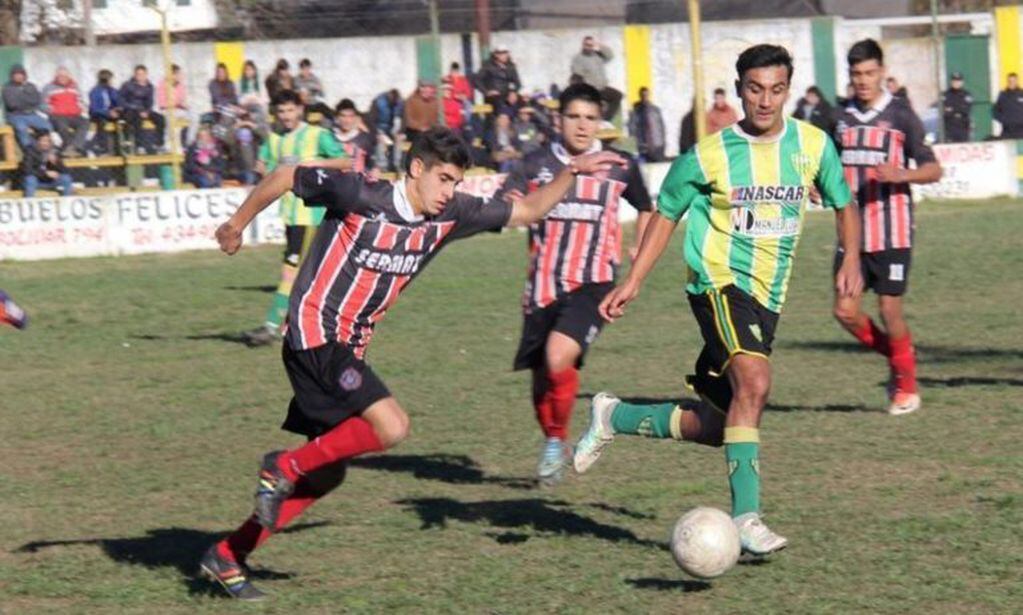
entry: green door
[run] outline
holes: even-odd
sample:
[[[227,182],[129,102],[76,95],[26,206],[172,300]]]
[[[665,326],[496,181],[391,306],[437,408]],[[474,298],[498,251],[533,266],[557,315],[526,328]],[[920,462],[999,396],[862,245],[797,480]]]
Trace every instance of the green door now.
[[[992,121],[992,104],[989,56],[989,36],[949,35],[945,39],[945,60],[947,72],[945,79],[954,72],[961,72],[964,77],[964,86],[972,96],[973,100],[971,115],[972,139],[978,141],[986,139],[991,135]]]

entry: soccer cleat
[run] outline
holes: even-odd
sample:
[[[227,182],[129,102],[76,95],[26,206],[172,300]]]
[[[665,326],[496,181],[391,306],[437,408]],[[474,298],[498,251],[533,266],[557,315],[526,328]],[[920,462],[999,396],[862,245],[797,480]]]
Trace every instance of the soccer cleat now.
[[[242,333],[242,337],[247,346],[252,347],[259,347],[273,344],[280,341],[282,337],[277,328],[269,325],[264,325]]]
[[[24,329],[28,323],[28,317],[24,310],[13,301],[13,299],[2,290],[0,290],[0,323],[6,323],[18,329]]]
[[[580,474],[585,473],[597,460],[603,451],[614,440],[614,431],[611,425],[611,416],[620,399],[606,392],[601,392],[594,396],[591,402],[591,419],[589,427],[576,445],[573,458],[573,465],[576,472]]]
[[[259,474],[259,481],[255,497],[255,508],[254,512],[260,525],[272,532],[278,531],[277,523],[281,504],[294,492],[294,485],[281,471],[277,461],[281,451],[275,451],[265,455],[262,464]]]
[[[732,519],[739,532],[742,552],[758,556],[766,555],[784,549],[788,544],[788,539],[773,532],[762,522],[759,514],[755,512],[749,512]]]
[[[921,399],[919,395],[914,393],[908,393],[897,391],[892,396],[890,404],[887,411],[891,415],[901,415],[911,413],[917,410],[921,407]]]
[[[266,594],[258,589],[249,581],[247,572],[244,566],[221,555],[218,551],[218,547],[215,543],[205,553],[200,561],[199,567],[201,574],[211,581],[217,583],[227,591],[230,596],[243,601],[260,601],[266,599]]]
[[[563,480],[565,467],[567,463],[567,452],[563,441],[559,438],[551,437],[546,440],[538,466],[537,473],[538,479],[541,485],[549,487],[558,484]]]

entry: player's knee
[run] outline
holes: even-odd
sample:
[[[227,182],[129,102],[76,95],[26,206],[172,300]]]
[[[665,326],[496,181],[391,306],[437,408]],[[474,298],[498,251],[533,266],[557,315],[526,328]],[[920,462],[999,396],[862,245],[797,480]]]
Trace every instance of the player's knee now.
[[[767,371],[751,373],[747,375],[740,381],[734,395],[746,405],[751,406],[762,407],[766,402],[770,389],[770,375]]]
[[[410,420],[407,414],[399,410],[390,414],[387,420],[375,425],[375,431],[382,445],[386,448],[391,448],[397,445],[406,439],[410,432]]]
[[[835,304],[833,311],[833,316],[841,325],[850,326],[856,323],[857,310],[851,306],[840,304]]]

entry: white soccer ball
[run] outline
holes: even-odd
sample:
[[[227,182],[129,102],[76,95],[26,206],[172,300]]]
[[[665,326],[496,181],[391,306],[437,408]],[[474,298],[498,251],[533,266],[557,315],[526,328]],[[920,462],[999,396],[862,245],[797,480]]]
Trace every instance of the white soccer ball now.
[[[694,577],[702,579],[710,579],[722,575],[736,564],[740,555],[741,545],[738,531],[731,517],[720,510],[708,507],[698,507],[684,514],[675,524],[671,538],[671,550],[675,560],[682,570]]]

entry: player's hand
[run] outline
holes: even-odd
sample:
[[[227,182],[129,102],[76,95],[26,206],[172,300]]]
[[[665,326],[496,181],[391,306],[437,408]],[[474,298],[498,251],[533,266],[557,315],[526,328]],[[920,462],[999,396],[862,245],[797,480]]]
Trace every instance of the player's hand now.
[[[639,245],[635,245],[628,249],[628,253],[630,260],[631,265],[632,263],[634,265],[639,253],[640,247]]]
[[[242,229],[237,228],[233,223],[229,221],[222,224],[216,231],[215,235],[221,250],[228,255],[233,255],[239,250],[242,244]]]
[[[812,204],[817,205],[822,205],[822,197],[819,191],[815,185],[811,185],[809,192],[809,199]]]
[[[847,254],[844,258],[839,270],[835,278],[835,288],[836,292],[839,297],[857,297],[862,293],[863,287],[863,282],[861,269],[858,255],[851,255]]]
[[[574,164],[580,173],[599,177],[605,175],[615,166],[626,166],[627,160],[621,156],[613,152],[607,151],[602,151],[580,156],[574,158]]]
[[[517,189],[511,189],[503,195],[506,201],[514,205],[520,201],[525,198],[525,194]]]
[[[875,168],[878,180],[883,183],[900,183],[904,182],[904,169],[896,166],[890,162],[886,162],[886,163],[878,165]]]
[[[628,280],[626,282],[616,287],[604,298],[599,307],[599,312],[602,318],[608,322],[612,322],[623,316],[625,307],[638,296],[639,290],[639,285]]]

